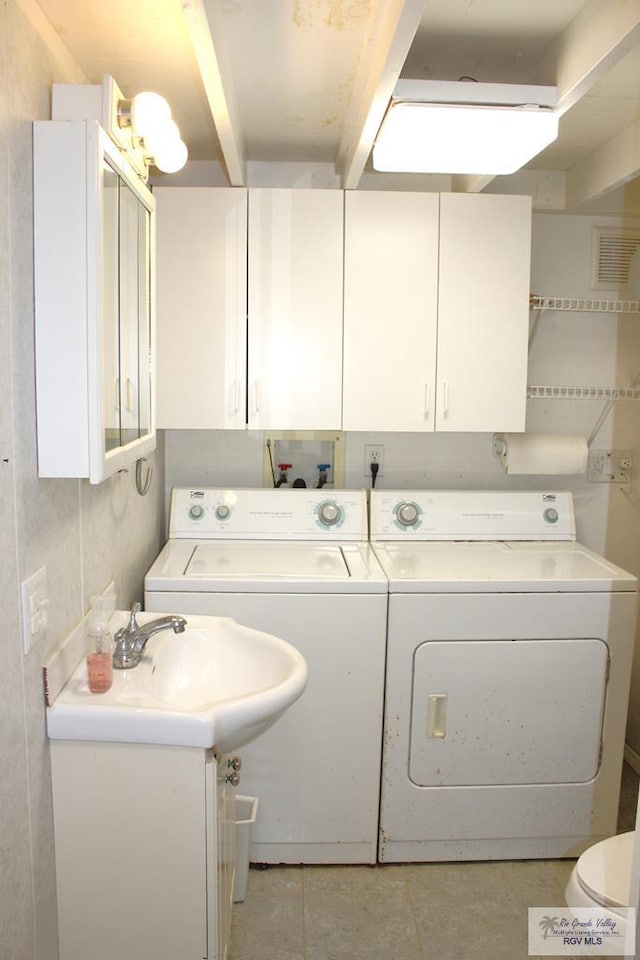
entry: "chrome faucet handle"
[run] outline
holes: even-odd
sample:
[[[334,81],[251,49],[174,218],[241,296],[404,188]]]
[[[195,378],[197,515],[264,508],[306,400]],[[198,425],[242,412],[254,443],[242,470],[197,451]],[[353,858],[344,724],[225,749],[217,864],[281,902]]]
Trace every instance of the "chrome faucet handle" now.
[[[118,629],[114,636],[115,647],[112,658],[113,667],[117,669],[129,669],[136,666],[140,660],[140,652],[136,649],[134,640],[132,639],[134,634],[139,628],[136,618],[136,614],[141,611],[141,603],[136,601],[132,606],[127,627],[122,627]]]
[[[138,629],[138,625],[136,617],[136,614],[141,611],[141,604],[139,601],[135,601],[132,606],[128,627],[128,632],[131,633]]]

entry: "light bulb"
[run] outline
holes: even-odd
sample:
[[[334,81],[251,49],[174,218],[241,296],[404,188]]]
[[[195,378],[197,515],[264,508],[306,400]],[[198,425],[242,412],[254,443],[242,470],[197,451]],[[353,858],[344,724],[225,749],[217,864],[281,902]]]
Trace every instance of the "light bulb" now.
[[[167,173],[175,173],[184,167],[188,158],[188,151],[186,146],[182,140],[178,139],[171,142],[163,144],[159,153],[154,155],[153,160],[154,165],[162,172]]]
[[[132,125],[137,136],[145,139],[156,129],[171,122],[171,109],[165,98],[153,92],[143,92],[136,95],[132,101]]]

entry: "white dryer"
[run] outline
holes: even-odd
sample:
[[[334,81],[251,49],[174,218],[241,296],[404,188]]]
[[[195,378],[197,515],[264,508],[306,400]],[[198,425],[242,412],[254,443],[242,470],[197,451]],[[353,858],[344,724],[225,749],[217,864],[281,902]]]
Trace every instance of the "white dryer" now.
[[[371,540],[389,582],[388,646],[379,853],[381,862],[563,857],[576,857],[588,844],[615,833],[636,614],[637,579],[576,542],[572,496],[564,492],[373,491],[371,498]]]
[[[366,492],[299,489],[222,490],[201,488],[173,490],[169,539],[145,578],[145,608],[150,611],[223,615],[286,639],[304,655],[309,669],[308,686],[299,701],[262,737],[242,749],[242,792],[259,797],[258,818],[252,832],[251,861],[270,863],[371,863],[376,861],[377,845],[386,633],[387,582],[367,540]]]

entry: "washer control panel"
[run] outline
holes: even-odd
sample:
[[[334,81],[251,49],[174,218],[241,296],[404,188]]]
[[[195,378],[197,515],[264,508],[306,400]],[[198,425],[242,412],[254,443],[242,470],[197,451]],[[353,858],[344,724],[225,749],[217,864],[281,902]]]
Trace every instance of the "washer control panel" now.
[[[484,540],[575,541],[576,535],[572,493],[561,491],[388,491],[375,490],[371,492],[370,511],[370,540]]]
[[[234,539],[367,540],[368,536],[366,490],[346,491],[329,489],[232,489],[202,488],[175,488],[172,494],[169,537],[174,538],[214,539],[219,538]]]

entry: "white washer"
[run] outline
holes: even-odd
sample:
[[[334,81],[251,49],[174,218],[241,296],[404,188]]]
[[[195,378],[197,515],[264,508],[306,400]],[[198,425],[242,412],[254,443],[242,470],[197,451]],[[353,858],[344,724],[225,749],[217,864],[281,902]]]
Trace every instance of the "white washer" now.
[[[241,792],[259,797],[259,814],[252,832],[251,861],[269,863],[374,863],[377,849],[386,630],[387,582],[367,540],[366,492],[316,489],[256,490],[175,489],[172,496],[170,538],[145,578],[145,608],[154,611],[232,616],[239,623],[277,635],[299,649],[309,664],[309,681],[303,696],[265,735],[242,749]]]
[[[576,542],[572,495],[562,492],[373,491],[371,501],[371,541],[389,581],[388,649],[379,856],[380,861],[428,861],[577,856],[588,844],[615,833],[636,612],[637,579]]]

